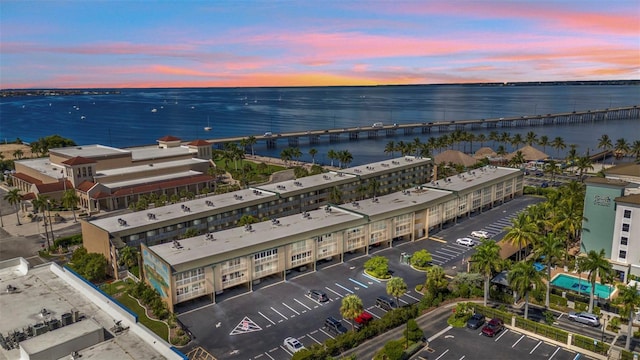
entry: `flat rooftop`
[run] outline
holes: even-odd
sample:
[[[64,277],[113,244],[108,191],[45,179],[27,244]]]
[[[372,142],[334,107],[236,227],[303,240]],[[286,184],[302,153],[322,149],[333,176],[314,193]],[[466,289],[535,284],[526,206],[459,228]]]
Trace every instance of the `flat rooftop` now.
[[[51,149],[48,151],[52,154],[58,154],[62,156],[71,158],[80,156],[91,159],[116,155],[128,154],[130,151],[98,144],[93,144],[89,145],[84,145],[73,147],[68,147]]]
[[[50,268],[55,264],[47,264],[27,270],[27,262],[20,258],[0,262],[0,296],[0,333],[6,338],[8,333],[41,323],[46,320],[61,319],[62,314],[77,311],[81,320],[72,325],[80,324],[76,327],[68,325],[25,340],[37,344],[37,348],[47,348],[73,335],[74,331],[86,331],[86,326],[99,326],[108,330],[114,326],[114,319],[94,303],[86,296],[54,273]],[[125,336],[116,336],[90,348],[80,351],[83,359],[122,359],[126,358],[143,359],[163,359],[163,356],[134,333],[129,330]],[[20,359],[20,349],[6,350],[0,346],[0,358],[9,360]],[[16,289],[11,292],[6,291],[8,285]],[[89,317],[96,322],[89,325]],[[61,331],[59,336],[55,336],[57,331]],[[45,315],[41,312],[46,309]]]
[[[484,167],[473,170],[446,178],[434,181],[424,184],[425,187],[434,188],[458,192],[473,188],[488,182],[499,179],[506,176],[519,173],[523,176],[522,171],[518,169],[493,166],[484,166]]]
[[[278,199],[277,195],[265,191],[261,191],[253,189],[244,189],[233,192],[215,195],[163,206],[151,209],[147,211],[134,212],[120,215],[107,217],[90,221],[90,223],[111,233],[114,233],[129,229],[134,229],[143,226],[147,226],[151,221],[156,222],[168,221],[171,222],[176,219],[181,219],[188,215],[198,219],[214,209],[218,212],[226,207],[238,207],[249,202],[254,201],[265,202]],[[153,213],[155,217],[154,221],[149,219],[147,213]],[[118,219],[126,220],[126,225],[123,226],[119,224]],[[189,211],[185,211],[183,207],[188,207]]]
[[[350,226],[348,225],[364,218],[360,215],[340,210],[332,207],[330,212],[324,209],[307,212],[307,218],[300,214],[279,218],[277,225],[272,221],[266,221],[252,224],[250,232],[243,227],[234,228],[211,233],[213,240],[207,239],[207,235],[202,235],[190,238],[179,240],[180,248],[175,247],[175,243],[167,243],[153,246],[149,248],[172,266],[177,266],[214,255],[222,254],[233,251],[290,237],[295,235],[299,239],[301,234],[308,233],[338,225]]]
[[[202,175],[202,173],[196,171],[190,170],[188,171],[176,172],[169,174],[164,175],[152,176],[141,178],[133,179],[124,181],[110,182],[100,182],[100,184],[110,189],[115,190],[125,187],[150,184],[156,183],[169,180],[176,180],[182,178],[190,177],[198,175]]]
[[[286,197],[301,192],[306,192],[318,188],[326,188],[338,185],[342,183],[354,181],[353,180],[357,176],[344,173],[331,172],[309,176],[294,180],[290,180],[257,186],[254,188],[279,194],[284,197]]]
[[[200,163],[208,163],[208,161],[203,159],[190,158],[188,159],[183,159],[149,164],[110,169],[100,170],[95,176],[96,182],[100,182],[101,177],[125,174],[139,174],[155,170],[164,170],[173,168],[194,165]]]
[[[63,175],[61,172],[64,171],[64,167],[50,162],[49,158],[36,158],[32,159],[17,160],[16,162],[47,176],[54,179],[62,179]]]
[[[195,149],[191,149],[187,146],[182,146],[166,148],[160,148],[156,145],[152,146],[147,146],[131,148],[125,149],[131,153],[133,161],[137,161],[155,159],[159,159],[165,157],[172,157],[174,156],[191,154],[198,151]]]
[[[398,210],[410,209],[413,206],[419,206],[423,209],[428,204],[436,200],[450,196],[453,192],[443,190],[421,187],[417,187],[374,198],[367,199],[339,205],[339,207],[346,210],[352,211],[370,216],[385,214]]]

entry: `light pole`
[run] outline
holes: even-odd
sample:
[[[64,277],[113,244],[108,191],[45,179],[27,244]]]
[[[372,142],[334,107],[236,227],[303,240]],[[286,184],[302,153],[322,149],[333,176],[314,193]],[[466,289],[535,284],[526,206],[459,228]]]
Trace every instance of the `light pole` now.
[[[604,342],[604,334],[606,326],[607,321],[608,319],[608,315],[604,314],[603,317],[604,325],[603,323],[602,329],[601,342]]]

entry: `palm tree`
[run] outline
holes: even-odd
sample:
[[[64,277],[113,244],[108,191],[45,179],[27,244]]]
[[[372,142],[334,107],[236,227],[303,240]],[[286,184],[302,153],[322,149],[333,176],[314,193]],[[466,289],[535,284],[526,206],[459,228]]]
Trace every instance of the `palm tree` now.
[[[386,291],[388,295],[396,297],[396,303],[399,307],[399,297],[403,295],[407,292],[407,285],[403,279],[399,277],[392,277],[387,283],[386,287]]]
[[[519,147],[519,145],[524,143],[525,142],[521,134],[517,133],[511,138],[511,143],[515,150],[516,149]]]
[[[286,147],[288,148],[283,149],[280,154],[280,158],[284,163],[286,167],[288,163],[288,162],[292,160],[293,156],[291,147]]]
[[[496,153],[497,155],[502,157],[502,156],[506,155],[507,152],[504,146],[503,145],[499,145],[496,151]]]
[[[394,141],[389,141],[386,145],[384,149],[384,153],[386,154],[390,154],[392,158],[394,157],[394,153],[396,149],[396,145]]]
[[[616,159],[621,158],[627,155],[630,151],[630,147],[626,140],[623,138],[621,138],[616,140],[615,148],[614,149],[615,153],[615,157]]]
[[[525,141],[529,146],[533,146],[533,144],[538,142],[537,139],[537,135],[535,132],[531,131],[529,131],[525,136]]]
[[[516,167],[520,167],[522,164],[526,162],[526,161],[522,152],[523,151],[518,150],[515,155],[511,158],[510,163]]]
[[[588,278],[591,284],[590,298],[588,312],[591,313],[593,309],[594,295],[597,278],[600,277],[600,283],[604,284],[609,281],[612,276],[612,265],[608,262],[604,249],[599,250],[601,251],[590,250],[585,257],[579,257],[578,269],[582,272],[588,272]]]
[[[75,208],[80,201],[80,197],[76,193],[75,189],[67,189],[63,194],[62,201],[63,207],[64,205],[66,209],[71,208],[73,213],[74,218],[74,222],[77,222],[76,214],[75,212]]]
[[[635,156],[636,161],[640,161],[640,140],[635,140],[632,145],[630,151],[630,155]]]
[[[340,168],[344,167],[348,167],[348,164],[353,161],[353,157],[349,150],[343,150],[339,152],[338,153],[338,159],[340,163]]]
[[[118,251],[118,261],[121,266],[125,266],[129,269],[137,265],[138,263],[138,252],[136,248],[132,246],[126,246]]]
[[[354,329],[354,323],[353,319],[357,317],[362,313],[364,309],[362,300],[355,294],[351,294],[344,297],[341,302],[340,313],[343,318],[350,320],[352,327],[352,332]]]
[[[330,149],[327,154],[327,156],[331,161],[331,167],[334,167],[334,160],[337,160],[338,158],[338,154],[335,150],[331,149]]]
[[[603,165],[606,157],[606,151],[612,148],[613,146],[612,142],[608,135],[607,134],[603,134],[598,141],[598,149],[602,149],[603,151],[603,158],[602,163]]]
[[[502,132],[500,135],[499,139],[500,143],[501,143],[506,146],[506,145],[511,143],[511,134],[507,132]]]
[[[552,230],[557,234],[562,233],[566,234],[566,240],[567,254],[571,243],[576,240],[582,227],[583,218],[583,201],[572,196],[564,196],[555,209],[553,220],[554,224]]]
[[[254,150],[254,146],[257,142],[257,141],[256,137],[252,135],[247,138],[247,145],[249,145],[251,149],[251,152],[252,156],[255,156]]]
[[[19,214],[19,209],[18,205],[20,204],[22,200],[22,196],[19,192],[19,189],[14,189],[10,190],[4,195],[4,200],[8,202],[10,205],[14,205],[16,209],[17,225],[22,225],[20,221]]]
[[[576,160],[579,157],[576,149],[577,145],[575,144],[571,144],[569,145],[570,149],[567,153],[565,159],[568,162],[572,162]]]
[[[380,187],[380,183],[374,178],[369,182],[367,189],[367,190],[371,191],[371,197],[375,198],[376,197]]]
[[[47,230],[47,223],[45,215],[45,211],[47,208],[49,198],[44,195],[38,194],[36,198],[31,201],[33,207],[36,214],[42,212],[43,216],[43,220],[45,235],[47,242],[47,248],[50,248],[49,234]]]
[[[536,257],[544,257],[544,263],[545,263],[547,272],[546,277],[548,284],[551,280],[551,267],[554,262],[560,258],[561,258],[564,251],[564,242],[553,233],[549,233],[538,241],[535,248]],[[550,304],[550,286],[546,286],[545,308],[549,308]]]
[[[627,328],[628,330],[625,345],[625,349],[630,350],[630,342],[633,335],[633,319],[637,308],[640,307],[640,292],[637,283],[633,287],[629,286],[621,285],[618,286],[619,291],[617,299],[623,306],[623,311],[629,315]]]
[[[500,252],[500,246],[492,240],[483,240],[481,244],[476,247],[476,252],[471,256],[470,261],[475,269],[484,276],[484,306],[487,306],[487,302],[489,295],[489,287],[490,281],[494,273],[500,271],[502,262],[499,254]]]
[[[483,146],[484,148],[484,142],[488,141],[487,140],[487,136],[484,134],[479,134],[478,136],[477,134],[476,141],[478,141],[480,144],[481,149]]]
[[[579,175],[582,183],[584,180],[582,177],[584,171],[587,170],[594,170],[593,162],[589,156],[583,156],[577,158],[575,164],[576,167],[579,171]]]
[[[19,160],[23,157],[24,153],[21,149],[15,149],[17,150],[13,151],[13,154],[12,154],[14,158]]]
[[[331,188],[329,195],[329,201],[334,204],[338,204],[342,203],[342,193],[340,189],[336,186],[335,186]]]
[[[542,276],[533,265],[533,260],[521,262],[516,263],[509,273],[507,277],[510,287],[525,299],[525,307],[524,318],[528,319],[529,294],[534,289],[538,289],[545,286],[542,280]]]
[[[314,148],[312,148],[309,150],[309,154],[312,158],[312,165],[315,165],[315,156],[318,152],[318,150]]]
[[[545,165],[545,169],[551,176],[552,177],[552,181],[555,181],[555,175],[560,174],[561,170],[558,164],[555,160],[551,159]]]
[[[488,140],[493,141],[493,147],[495,150],[496,146],[496,142],[500,141],[500,136],[497,131],[491,131],[488,136]]]
[[[557,158],[559,158],[559,151],[565,149],[566,147],[566,145],[562,137],[557,137],[552,141],[551,145],[553,148],[557,150]]]
[[[503,238],[503,240],[519,247],[519,253],[518,251],[517,261],[520,261],[521,257],[522,249],[535,241],[537,234],[537,226],[525,212],[520,212],[517,217],[511,219],[512,225],[503,229],[507,232]]]
[[[546,146],[548,146],[550,144],[548,136],[544,135],[542,136],[541,136],[538,142],[538,146],[539,145],[543,147],[543,152],[546,152]]]

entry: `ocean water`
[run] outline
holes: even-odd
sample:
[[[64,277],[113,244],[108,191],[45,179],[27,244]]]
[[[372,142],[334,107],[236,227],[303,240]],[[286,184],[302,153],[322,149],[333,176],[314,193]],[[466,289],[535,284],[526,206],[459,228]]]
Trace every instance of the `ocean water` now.
[[[510,86],[431,85],[426,86],[267,88],[122,89],[119,94],[100,95],[36,96],[0,98],[0,141],[19,138],[28,143],[41,137],[56,134],[72,139],[78,144],[100,144],[123,147],[153,144],[161,136],[172,135],[185,140],[222,138],[232,136],[262,135],[269,130],[273,133],[359,126],[366,127],[377,121],[387,124],[507,117],[640,105],[640,86],[624,85]],[[594,124],[555,125],[547,127],[494,129],[499,132],[519,133],[523,135],[530,131],[553,138],[561,136],[567,145],[576,144],[579,153],[596,152],[597,140],[604,133],[614,140],[624,138],[630,143],[640,139],[640,119],[608,121]],[[313,146],[317,151],[316,162],[329,163],[326,155],[329,150],[349,150],[353,155],[353,166],[390,157],[382,151],[389,141],[413,141],[417,136],[422,142],[442,134],[435,131],[430,134],[399,135],[368,140],[332,142],[325,141]],[[278,157],[287,142],[283,141],[276,149],[267,149],[265,144],[259,142],[255,147],[256,154]],[[304,155],[302,160],[311,160],[307,139],[301,139],[299,147]],[[568,148],[561,153],[547,147],[546,152],[553,156],[563,156]],[[474,151],[482,145],[494,146],[489,143],[474,143]],[[488,134],[491,130],[481,129],[472,132]],[[208,125],[214,128],[208,132],[203,129]]]

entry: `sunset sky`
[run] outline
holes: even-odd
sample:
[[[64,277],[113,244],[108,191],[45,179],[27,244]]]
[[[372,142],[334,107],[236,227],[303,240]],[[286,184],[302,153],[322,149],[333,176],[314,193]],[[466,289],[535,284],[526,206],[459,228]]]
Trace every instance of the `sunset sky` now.
[[[173,87],[217,87],[412,84],[573,80],[640,79],[640,0],[493,1],[361,0],[295,1],[291,0],[133,1],[22,1],[2,0],[0,4],[0,88]]]

